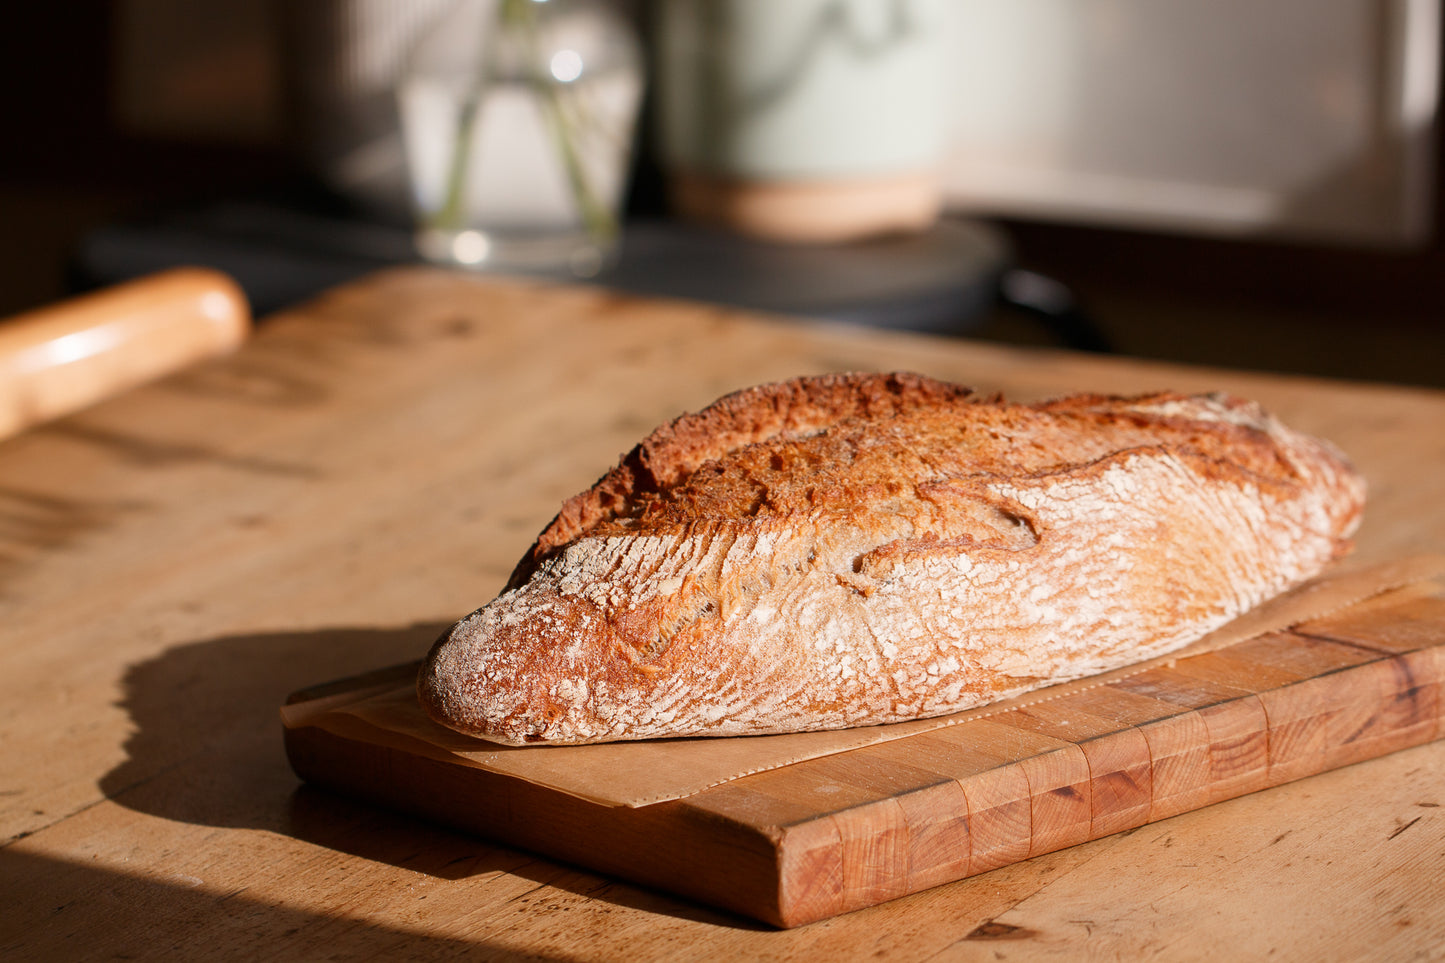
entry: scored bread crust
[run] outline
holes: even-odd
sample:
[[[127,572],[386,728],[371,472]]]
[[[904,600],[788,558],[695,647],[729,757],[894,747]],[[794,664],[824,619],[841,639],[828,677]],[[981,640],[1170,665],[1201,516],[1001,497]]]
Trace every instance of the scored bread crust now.
[[[417,684],[429,715],[450,728],[508,744],[566,744],[690,735],[742,735],[871,725],[941,715],[1167,653],[1315,573],[1347,549],[1364,503],[1364,482],[1335,448],[1283,426],[1252,403],[1216,395],[1077,396],[1022,406],[913,374],[845,374],[747,388],[656,429],[592,488],[568,500],[523,559],[499,598],[457,623],[432,649]]]

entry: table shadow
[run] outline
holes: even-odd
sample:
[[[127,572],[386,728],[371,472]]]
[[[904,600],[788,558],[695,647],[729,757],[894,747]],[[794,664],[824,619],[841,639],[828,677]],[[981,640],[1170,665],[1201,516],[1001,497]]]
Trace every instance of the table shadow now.
[[[484,933],[473,939],[440,936],[381,924],[356,915],[362,908],[355,905],[340,907],[333,913],[273,904],[243,891],[220,895],[204,881],[183,878],[153,879],[91,864],[18,851],[11,847],[0,861],[0,892],[8,893],[6,912],[0,915],[0,957],[17,960],[112,959],[401,959],[482,959],[504,963],[576,959],[569,955],[521,951],[490,941]]]
[[[449,623],[421,623],[392,628],[346,628],[230,635],[179,645],[126,670],[120,706],[130,715],[132,730],[124,745],[126,758],[100,779],[100,790],[114,802],[134,811],[189,824],[269,831],[357,857],[452,881],[502,872],[620,906],[737,928],[765,930],[769,927],[598,876],[301,783],[286,761],[278,710],[290,693],[421,658]]]

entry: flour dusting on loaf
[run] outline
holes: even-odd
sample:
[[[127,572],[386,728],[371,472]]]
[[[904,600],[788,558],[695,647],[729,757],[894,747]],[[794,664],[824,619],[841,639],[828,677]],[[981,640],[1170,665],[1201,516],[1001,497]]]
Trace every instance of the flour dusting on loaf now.
[[[568,744],[675,736],[760,734],[880,724],[945,714],[1167,653],[1312,575],[1346,550],[1364,503],[1364,481],[1331,445],[1286,428],[1252,403],[1222,396],[1073,397],[1022,406],[912,374],[849,374],[801,379],[743,390],[657,429],[589,490],[570,499],[525,556],[501,596],[455,625],[434,647],[419,678],[420,701],[432,717],[453,729],[509,744]]]

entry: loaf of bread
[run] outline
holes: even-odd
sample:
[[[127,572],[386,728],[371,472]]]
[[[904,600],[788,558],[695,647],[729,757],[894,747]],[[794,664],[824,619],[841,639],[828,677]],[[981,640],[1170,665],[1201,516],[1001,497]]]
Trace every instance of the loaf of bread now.
[[[418,680],[427,713],[447,727],[507,744],[568,744],[678,736],[759,734],[871,725],[936,716],[1168,653],[1316,572],[1347,550],[1364,502],[1363,480],[1332,446],[1284,427],[1252,403],[1220,396],[1073,397],[1021,406],[914,375],[852,374],[799,379],[740,391],[657,429],[589,490],[567,500],[494,601],[457,623],[433,648]]]

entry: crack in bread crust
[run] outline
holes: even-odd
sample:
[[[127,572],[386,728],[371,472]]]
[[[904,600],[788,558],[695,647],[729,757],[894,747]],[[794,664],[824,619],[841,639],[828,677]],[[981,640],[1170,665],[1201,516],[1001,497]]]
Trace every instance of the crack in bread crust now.
[[[1363,481],[1330,445],[1289,430],[1251,403],[1220,396],[1073,397],[1021,406],[914,375],[831,375],[748,389],[657,429],[589,490],[569,500],[521,562],[503,595],[462,621],[434,649],[419,683],[422,702],[438,722],[498,741],[571,743],[681,735],[730,735],[876,724],[949,712],[1167,652],[1314,573],[1345,550],[1363,504]]]

